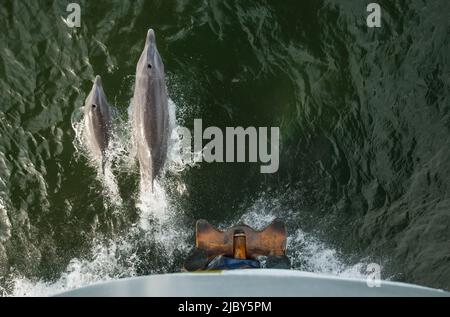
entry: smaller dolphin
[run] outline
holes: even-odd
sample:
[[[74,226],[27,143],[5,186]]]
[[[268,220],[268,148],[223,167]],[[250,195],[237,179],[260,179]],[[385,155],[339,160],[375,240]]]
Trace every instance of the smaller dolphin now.
[[[97,75],[90,93],[86,99],[84,107],[84,115],[86,138],[88,145],[88,147],[94,157],[101,159],[102,165],[102,172],[105,173],[106,153],[110,139],[111,127],[111,109],[104,92],[102,84],[101,77]]]

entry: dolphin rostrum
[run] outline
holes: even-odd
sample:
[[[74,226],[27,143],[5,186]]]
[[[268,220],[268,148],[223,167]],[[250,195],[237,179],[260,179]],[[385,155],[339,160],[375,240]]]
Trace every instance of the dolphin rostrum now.
[[[154,30],[148,30],[144,49],[141,55],[136,68],[136,76],[133,100],[133,109],[132,118],[134,134],[141,175],[141,179],[150,182],[153,190],[153,181],[160,172],[165,162],[167,154],[167,147],[169,131],[169,117],[168,100],[165,81],[164,65],[157,49]]]
[[[101,77],[97,75],[90,93],[86,99],[84,107],[84,115],[86,138],[88,145],[88,147],[94,157],[101,159],[102,165],[102,172],[105,173],[106,153],[110,139],[111,125],[111,108],[107,101],[102,84]]]

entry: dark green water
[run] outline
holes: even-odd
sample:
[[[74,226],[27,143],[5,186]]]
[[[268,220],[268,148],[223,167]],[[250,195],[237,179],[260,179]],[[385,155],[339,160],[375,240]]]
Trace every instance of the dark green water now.
[[[69,28],[65,23],[67,1],[0,1],[0,289],[5,294],[49,293],[107,278],[177,271],[192,244],[195,219],[202,218],[223,227],[241,219],[260,227],[277,215],[286,221],[289,234],[289,254],[295,269],[339,274],[364,275],[364,263],[376,262],[382,266],[382,277],[450,290],[450,3],[446,1],[378,1],[382,8],[382,28],[369,29],[366,24],[366,1],[122,1],[81,1],[81,28]],[[201,164],[177,173],[169,169],[162,178],[164,197],[146,207],[149,214],[140,209],[138,166],[119,160],[112,165],[122,204],[113,204],[97,171],[77,144],[76,129],[80,111],[96,74],[102,75],[105,91],[115,109],[119,132],[118,143],[126,149],[128,109],[133,92],[135,68],[149,27],[156,31],[158,48],[165,64],[169,95],[176,106],[178,124],[192,128],[194,118],[202,118],[204,126],[280,126],[281,134],[280,171],[273,175],[259,175],[259,164]],[[152,208],[164,210],[165,220],[151,212]]]

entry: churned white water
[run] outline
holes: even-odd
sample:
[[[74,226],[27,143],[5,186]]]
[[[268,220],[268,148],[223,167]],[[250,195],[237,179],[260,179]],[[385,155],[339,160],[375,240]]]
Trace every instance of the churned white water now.
[[[137,268],[142,260],[136,250],[138,244],[147,241],[158,245],[164,251],[164,255],[169,262],[174,256],[175,251],[188,250],[192,247],[189,235],[195,228],[185,228],[175,222],[175,208],[170,205],[164,185],[164,172],[162,176],[155,180],[152,192],[148,184],[140,184],[137,202],[139,213],[138,221],[125,236],[119,236],[108,241],[96,241],[88,257],[81,259],[73,258],[58,280],[51,282],[30,279],[17,275],[12,281],[13,293],[3,295],[24,296],[50,296],[72,289],[103,281],[140,275]],[[362,261],[351,265],[344,262],[339,252],[313,236],[304,232],[301,228],[289,225],[296,221],[294,211],[285,209],[280,201],[262,195],[242,216],[220,226],[224,228],[239,222],[243,222],[257,229],[262,229],[277,217],[281,217],[288,226],[288,239],[287,250],[293,269],[350,277],[365,277],[364,269],[366,264]],[[136,168],[135,149],[130,139],[131,129],[129,123],[116,118],[115,126],[107,155],[106,171],[103,175],[100,162],[91,155],[84,142],[83,117],[78,115],[72,123],[76,136],[74,142],[78,154],[87,158],[89,163],[97,171],[98,179],[104,188],[105,202],[120,209],[122,201],[120,197],[114,171],[121,170],[130,171]],[[168,158],[165,169],[176,173],[196,164],[191,161],[183,161],[180,136],[177,132],[178,126],[175,116],[175,105],[170,99],[170,126],[172,131],[168,151]],[[6,211],[0,200],[0,223],[7,223]],[[177,187],[181,193],[186,189],[181,182]]]
[[[338,276],[348,277],[363,278],[367,276],[366,268],[368,263],[363,259],[356,263],[347,263],[345,258],[340,252],[314,236],[303,231],[298,224],[298,219],[295,217],[298,213],[283,206],[282,202],[277,199],[268,197],[264,195],[259,199],[234,223],[244,223],[254,228],[259,230],[263,229],[271,223],[275,218],[279,217],[286,223],[287,229],[287,254],[291,262],[292,269]]]
[[[0,242],[4,242],[8,240],[11,236],[11,225],[7,212],[6,208],[3,201],[1,197],[0,198]]]
[[[66,269],[57,281],[51,282],[31,280],[21,276],[17,276],[12,280],[13,296],[50,296],[64,291],[98,282],[137,275],[136,267],[141,261],[136,251],[138,244],[146,240],[161,247],[164,251],[165,256],[170,259],[174,252],[189,248],[187,230],[176,226],[172,220],[174,209],[168,204],[167,194],[159,178],[154,183],[153,192],[147,184],[140,183],[137,206],[140,212],[137,224],[124,236],[106,241],[96,241],[87,259],[72,259]],[[119,169],[130,171],[136,166],[135,149],[130,139],[132,134],[130,125],[126,122],[120,122],[120,118],[114,118],[115,123],[107,155],[106,170],[102,173],[101,162],[92,153],[86,145],[86,135],[84,127],[82,112],[74,115],[72,124],[75,134],[74,145],[79,155],[85,157],[89,163],[97,172],[97,178],[102,184],[106,203],[119,208],[122,202],[119,193],[114,171]],[[169,141],[167,169],[177,172],[184,170],[183,161],[180,157],[181,153],[180,144],[176,130],[178,126],[176,121],[175,112],[176,108],[174,102],[169,99],[170,116],[170,128],[173,132]],[[0,219],[6,213],[0,205]]]
[[[67,290],[84,286],[103,281],[139,275],[136,268],[141,260],[135,250],[139,239],[148,239],[164,248],[166,257],[171,258],[176,250],[189,250],[191,242],[189,238],[189,231],[194,228],[184,228],[172,222],[171,208],[165,199],[164,190],[159,184],[156,189],[151,198],[145,197],[139,222],[128,235],[108,242],[100,242],[94,246],[91,252],[92,256],[88,259],[73,259],[61,276],[56,282],[33,281],[22,277],[15,278],[13,296],[47,296],[57,294]],[[366,274],[365,269],[368,264],[363,261],[349,265],[342,258],[339,252],[313,236],[298,229],[293,231],[288,231],[288,256],[292,264],[292,269],[338,276],[364,278]],[[257,229],[262,229],[273,221],[278,215],[261,207],[265,205],[264,200],[259,200],[254,207],[258,207],[258,212],[251,208],[238,219],[232,223],[243,222]],[[287,223],[290,221],[288,212],[284,219]],[[136,233],[143,230],[147,233],[141,236]],[[228,227],[231,223],[224,223],[222,227]],[[271,202],[266,206],[273,206]],[[157,211],[152,213],[150,209]],[[163,212],[169,213],[164,216]]]

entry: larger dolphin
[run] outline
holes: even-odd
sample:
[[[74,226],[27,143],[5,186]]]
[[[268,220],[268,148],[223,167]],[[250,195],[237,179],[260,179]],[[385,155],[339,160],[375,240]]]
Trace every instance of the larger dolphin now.
[[[141,174],[141,178],[146,181],[150,182],[153,190],[153,181],[160,172],[165,162],[167,154],[167,147],[169,132],[169,117],[168,100],[165,81],[164,65],[157,49],[154,30],[149,29],[147,35],[144,49],[141,55],[136,68],[136,77],[133,101],[133,112],[132,117],[134,134]]]
[[[102,84],[101,77],[97,75],[91,90],[85,102],[84,109],[85,134],[88,147],[93,156],[101,160],[102,164],[102,171],[104,172],[106,157],[106,153],[110,139],[111,127],[111,108],[106,98]]]

